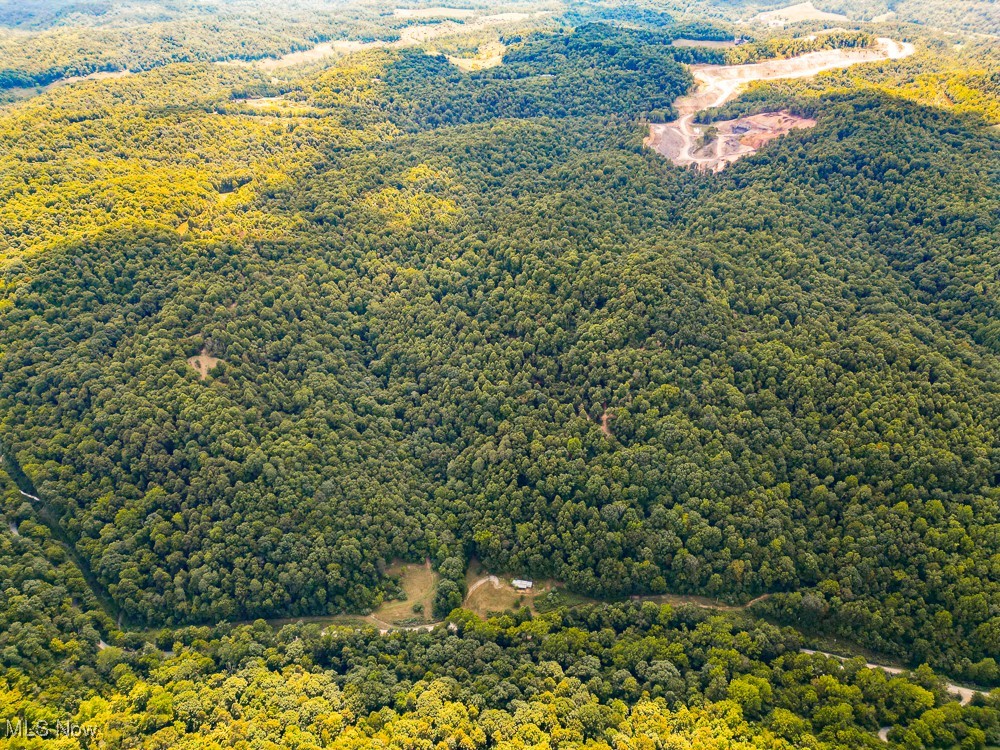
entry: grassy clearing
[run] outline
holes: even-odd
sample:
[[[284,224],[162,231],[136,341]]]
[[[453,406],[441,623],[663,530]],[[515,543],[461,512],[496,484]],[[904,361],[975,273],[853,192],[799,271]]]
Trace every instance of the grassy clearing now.
[[[466,599],[464,607],[474,612],[477,616],[484,618],[496,613],[532,605],[535,593],[517,591],[505,580],[499,579],[496,583],[488,581],[474,590]]]
[[[394,600],[385,602],[373,613],[373,617],[380,621],[393,625],[412,625],[428,623],[433,621],[432,611],[434,596],[440,576],[432,570],[429,560],[422,564],[395,562],[385,572],[391,576],[399,576],[401,586],[406,596],[405,600]],[[421,611],[414,611],[417,605],[423,606]]]
[[[499,66],[503,63],[503,58],[506,48],[500,41],[480,45],[476,55],[471,57],[448,56],[448,60],[461,70],[468,72],[486,69]]]
[[[483,618],[509,610],[515,610],[526,606],[535,614],[552,610],[561,607],[571,607],[596,600],[568,592],[558,582],[549,580],[535,580],[533,588],[526,591],[515,589],[511,584],[512,576],[494,576],[485,571],[474,560],[466,579],[468,592],[463,607]]]
[[[755,19],[770,25],[783,26],[787,24],[805,21],[848,21],[848,17],[842,14],[826,12],[818,9],[810,2],[805,2],[783,8],[764,12],[757,15]]]

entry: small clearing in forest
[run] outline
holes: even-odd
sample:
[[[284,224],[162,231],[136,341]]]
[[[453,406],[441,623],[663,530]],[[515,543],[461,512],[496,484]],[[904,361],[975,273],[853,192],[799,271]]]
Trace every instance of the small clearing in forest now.
[[[605,410],[601,417],[601,429],[605,436],[609,437],[613,437],[613,434],[609,426],[609,423],[613,416],[609,411]]]
[[[191,366],[198,372],[201,379],[207,378],[210,371],[218,365],[222,360],[207,354],[205,349],[202,349],[201,354],[188,358],[187,362]]]
[[[704,40],[681,38],[671,41],[671,46],[678,47],[697,47],[720,48],[731,48],[736,46],[735,40]]]
[[[433,600],[440,576],[431,567],[430,560],[426,560],[424,564],[395,561],[386,571],[387,575],[399,577],[401,586],[406,596],[405,600],[393,600],[384,602],[373,614],[374,618],[392,625],[405,625],[431,622],[433,615]],[[413,610],[416,605],[423,606],[419,613]]]
[[[816,126],[816,120],[794,115],[786,111],[764,113],[736,119],[716,122],[709,126],[700,128],[702,135],[696,143],[696,147],[690,150],[690,158],[700,169],[717,172],[738,159],[756,152],[767,143],[796,129],[807,129]],[[655,150],[676,160],[680,153],[681,139],[667,140],[671,131],[659,132],[653,126],[649,143]]]
[[[496,67],[502,65],[505,47],[501,42],[481,45],[474,57],[466,57],[448,56],[448,61],[463,71],[469,72]]]
[[[417,8],[395,8],[394,15],[401,18],[439,18],[464,19],[475,15],[476,11],[472,9],[464,8],[451,8],[440,6],[435,7]]]
[[[760,13],[753,19],[770,25],[779,26],[804,21],[844,21],[849,20],[845,15],[827,12],[818,9],[810,2],[806,2],[779,9]]]

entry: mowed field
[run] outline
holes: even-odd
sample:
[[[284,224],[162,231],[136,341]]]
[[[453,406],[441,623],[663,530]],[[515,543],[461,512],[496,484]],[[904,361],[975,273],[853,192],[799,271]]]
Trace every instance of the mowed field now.
[[[400,577],[400,583],[406,595],[406,599],[387,601],[372,613],[373,618],[390,625],[403,625],[429,623],[433,621],[433,599],[440,575],[432,569],[428,559],[424,564],[394,562],[386,571],[388,575]],[[415,611],[415,605],[422,606],[422,611]]]
[[[466,596],[463,606],[483,619],[509,610],[515,610],[526,607],[534,613],[551,609],[555,602],[552,597],[557,597],[559,605],[573,605],[594,600],[574,594],[567,593],[559,582],[548,580],[533,580],[533,587],[527,591],[515,589],[511,583],[516,576],[508,574],[502,575],[494,575],[484,570],[478,560],[472,560],[466,574]]]

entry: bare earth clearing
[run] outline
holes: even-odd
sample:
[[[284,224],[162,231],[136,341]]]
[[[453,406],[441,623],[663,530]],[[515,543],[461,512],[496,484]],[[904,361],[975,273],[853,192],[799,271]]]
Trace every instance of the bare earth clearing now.
[[[601,417],[600,426],[603,434],[608,437],[613,437],[613,434],[610,428],[609,423],[613,416],[609,411],[605,410]]]
[[[221,360],[215,357],[208,355],[204,349],[201,353],[187,360],[188,364],[194,368],[198,372],[201,379],[207,378],[209,373]]]
[[[782,26],[791,23],[814,20],[822,21],[829,20],[845,21],[849,19],[844,15],[822,11],[814,7],[811,2],[804,2],[781,9],[763,12],[757,15],[754,20],[760,21],[769,25]]]
[[[671,46],[678,47],[697,47],[720,48],[731,48],[735,46],[735,41],[731,40],[724,41],[714,40],[703,40],[681,38],[672,40]]]
[[[698,161],[700,168],[721,171],[727,165],[742,157],[756,152],[768,142],[795,129],[807,129],[815,126],[816,120],[796,116],[786,111],[765,113],[732,120],[713,123],[718,132],[713,139],[704,146],[691,148],[690,153],[692,159]],[[675,160],[684,146],[683,134],[668,130],[655,134],[652,129],[648,145]]]
[[[700,170],[719,171],[740,156],[755,152],[767,141],[795,127],[808,127],[803,120],[797,124],[785,120],[758,120],[749,126],[757,129],[757,136],[774,132],[770,137],[755,137],[739,143],[739,153],[726,153],[726,139],[720,138],[715,149],[709,144],[708,153],[697,154],[698,142],[705,129],[692,123],[695,114],[705,109],[721,106],[737,96],[742,86],[754,81],[810,77],[825,71],[849,67],[855,64],[903,58],[914,53],[913,45],[879,37],[877,46],[866,48],[839,49],[810,53],[797,57],[735,66],[699,65],[690,67],[698,87],[693,93],[679,98],[674,105],[680,117],[672,123],[652,123],[646,144],[679,166],[697,165]],[[744,123],[730,121],[726,127],[739,130]],[[722,122],[716,126],[722,132]]]
[[[463,9],[430,8],[426,9],[397,9],[396,15],[412,18],[444,18],[440,22],[417,24],[400,30],[400,39],[391,42],[383,41],[362,42],[356,41],[337,41],[320,43],[310,49],[289,53],[277,58],[265,58],[252,62],[232,61],[224,64],[239,64],[252,65],[269,72],[373,48],[405,48],[421,45],[438,38],[501,26],[530,18],[549,15],[551,11],[538,11],[531,13],[509,12],[466,18],[475,15],[476,11]],[[448,58],[463,70],[481,69],[498,65],[502,60],[502,49],[498,58],[495,51],[486,53],[481,49],[477,58]]]

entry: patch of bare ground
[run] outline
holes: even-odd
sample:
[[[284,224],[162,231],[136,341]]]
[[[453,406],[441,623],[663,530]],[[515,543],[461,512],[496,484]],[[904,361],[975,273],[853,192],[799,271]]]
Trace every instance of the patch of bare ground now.
[[[786,59],[776,59],[754,64],[726,66],[710,65],[692,65],[691,71],[697,85],[695,91],[676,100],[674,105],[679,115],[678,119],[669,123],[653,123],[644,144],[665,156],[678,166],[696,165],[699,170],[718,171],[736,159],[723,160],[717,149],[725,149],[724,143],[717,143],[706,152],[705,128],[693,124],[695,114],[705,109],[721,106],[736,97],[744,84],[755,81],[810,77],[825,71],[849,67],[856,64],[902,58],[914,54],[913,44],[903,43],[882,37],[874,47],[826,50]]]
[[[207,378],[210,371],[223,360],[207,354],[204,348],[199,355],[188,358],[187,363],[198,372],[201,379]]]
[[[779,9],[760,13],[753,19],[769,25],[782,26],[792,23],[815,20],[820,21],[837,20],[841,21],[848,20],[846,15],[827,12],[818,9],[810,2],[804,2]]]
[[[736,46],[735,40],[699,40],[695,39],[679,38],[672,41],[670,46],[679,47],[697,47],[720,48],[730,48]]]
[[[613,414],[607,410],[605,410],[601,417],[600,423],[600,427],[603,434],[608,437],[613,437],[613,434],[610,428],[609,423],[613,416]]]
[[[644,141],[645,145],[660,154],[677,164],[686,142],[685,137],[681,130],[672,123],[651,123],[648,137]]]
[[[476,11],[472,9],[464,8],[451,8],[440,6],[436,7],[416,8],[395,8],[394,15],[401,18],[443,18],[464,19],[475,15]]]
[[[765,113],[732,120],[716,122],[712,126],[715,130],[715,134],[711,141],[704,146],[692,152],[693,156],[705,160],[698,164],[703,170],[720,171],[729,164],[745,156],[755,153],[769,142],[796,129],[807,129],[816,126],[816,120],[794,115],[786,111]]]

